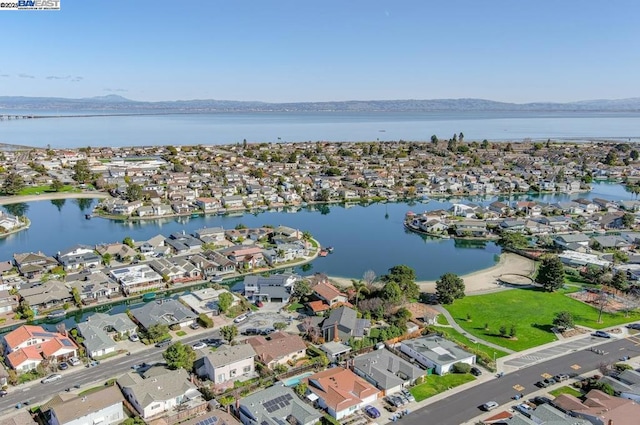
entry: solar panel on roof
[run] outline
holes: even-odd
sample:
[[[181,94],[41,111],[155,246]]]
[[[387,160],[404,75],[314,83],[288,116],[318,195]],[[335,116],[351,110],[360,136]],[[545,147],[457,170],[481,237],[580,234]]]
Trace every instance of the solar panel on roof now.
[[[62,345],[69,347],[72,347],[73,345],[70,341],[66,339],[62,339],[62,341],[61,339]]]

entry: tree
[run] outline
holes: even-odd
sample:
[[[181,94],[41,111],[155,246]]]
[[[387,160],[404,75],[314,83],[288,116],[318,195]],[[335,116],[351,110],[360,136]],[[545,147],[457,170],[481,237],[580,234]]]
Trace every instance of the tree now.
[[[418,297],[420,292],[419,288],[415,282],[416,277],[415,270],[406,265],[396,265],[389,269],[389,273],[381,277],[381,280],[386,283],[391,282],[396,282],[400,288],[403,294],[406,299],[414,299]]]
[[[146,334],[149,339],[155,342],[160,340],[166,336],[169,332],[169,328],[168,325],[159,323],[150,326],[146,330]]]
[[[564,283],[564,265],[557,255],[552,255],[544,258],[540,266],[536,280],[537,282],[541,284],[546,291],[552,292],[563,287]]]
[[[436,146],[437,146],[437,145],[439,141],[438,137],[435,134],[431,136],[431,143]]]
[[[130,237],[125,237],[122,242],[123,244],[128,246],[132,248],[135,248],[135,245],[133,239]]]
[[[2,192],[6,195],[10,196],[18,194],[25,186],[24,180],[22,176],[15,172],[11,172],[6,175],[4,182],[2,186]]]
[[[233,295],[229,292],[224,292],[219,295],[218,300],[218,307],[221,313],[225,313],[231,306],[233,302]]]
[[[386,283],[382,289],[382,297],[389,303],[393,305],[399,304],[402,300],[404,294],[399,285],[399,284],[394,281],[391,281]]]
[[[300,279],[294,283],[293,288],[292,295],[299,299],[299,300],[311,294],[312,290],[309,281],[306,279]]]
[[[629,213],[625,213],[622,217],[622,223],[624,227],[629,228],[633,227],[635,223],[635,217],[634,215]]]
[[[85,158],[81,160],[77,161],[73,168],[74,172],[72,178],[79,183],[87,183],[91,178],[91,173],[88,162]]]
[[[625,292],[627,291],[629,286],[626,272],[622,270],[619,270],[614,273],[611,283],[611,286],[618,290]]]
[[[103,256],[102,254],[102,261],[104,265],[108,267],[110,264],[112,259],[112,255],[110,253],[106,252]]]
[[[556,314],[552,322],[554,326],[560,329],[570,329],[574,328],[574,319],[572,313],[567,311],[561,311]]]
[[[173,370],[180,368],[190,371],[193,367],[193,364],[196,358],[196,354],[191,346],[183,344],[180,342],[176,342],[168,347],[163,354],[163,357],[167,363],[168,367]]]
[[[82,305],[82,300],[79,292],[77,287],[73,287],[71,293],[74,300],[74,302],[77,307],[81,307]]]
[[[294,388],[295,393],[301,398],[305,396],[307,392],[308,388],[308,384],[301,382],[295,387]]]
[[[438,301],[442,304],[451,304],[456,299],[460,299],[464,297],[465,286],[463,279],[452,273],[446,273],[439,278],[436,282],[436,293]]]
[[[34,311],[32,310],[28,301],[24,299],[18,304],[18,306],[16,309],[16,313],[19,319],[22,319],[28,321],[26,322],[32,321],[35,315]]]
[[[502,232],[498,241],[498,244],[506,248],[518,249],[527,248],[529,245],[529,241],[527,237],[523,234],[518,232]]]
[[[225,340],[230,344],[233,340],[238,334],[238,330],[236,326],[232,325],[226,325],[228,326],[224,326],[220,329],[220,333]]]
[[[127,186],[126,195],[127,200],[132,201],[137,201],[142,199],[143,195],[142,187],[140,185],[136,184],[131,184]]]
[[[58,192],[64,188],[64,184],[58,179],[56,178],[55,180],[54,178],[49,188],[55,192]]]

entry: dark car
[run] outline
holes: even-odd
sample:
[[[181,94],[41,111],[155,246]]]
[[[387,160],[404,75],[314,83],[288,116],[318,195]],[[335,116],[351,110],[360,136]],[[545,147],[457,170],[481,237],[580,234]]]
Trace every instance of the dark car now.
[[[548,404],[552,404],[552,400],[547,397],[541,396],[537,396],[532,399],[532,402],[536,405]]]
[[[256,328],[246,328],[241,332],[243,336],[244,335],[258,335],[260,334],[260,330]]]
[[[260,334],[265,336],[270,334],[276,331],[274,330],[276,329],[269,327],[267,328],[265,328],[260,331]]]
[[[611,338],[611,336],[609,333],[602,331],[596,331],[591,334],[591,335],[596,337],[605,338]]]
[[[640,323],[632,323],[625,326],[629,329],[640,330]]]
[[[550,385],[546,380],[544,381],[539,381],[535,383],[536,386],[540,388],[545,388],[549,386]]]
[[[61,370],[65,370],[69,368],[69,367],[68,363],[64,362],[63,362],[59,364],[58,367]]]
[[[0,390],[0,397],[3,397],[7,395],[9,393],[5,390]]]
[[[163,348],[168,346],[171,344],[172,340],[170,339],[167,339],[160,341],[155,344],[155,347],[159,348]]]
[[[379,410],[373,406],[369,405],[367,405],[366,407],[365,405],[364,411],[372,418],[379,418],[380,416],[381,415]]]
[[[480,369],[476,367],[472,367],[470,370],[470,373],[475,376],[480,376],[482,375],[482,371]]]

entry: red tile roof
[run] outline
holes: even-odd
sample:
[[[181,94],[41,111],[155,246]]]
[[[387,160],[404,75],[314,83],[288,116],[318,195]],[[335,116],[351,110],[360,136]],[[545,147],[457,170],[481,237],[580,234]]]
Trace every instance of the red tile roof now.
[[[379,394],[379,390],[362,378],[356,375],[350,370],[339,367],[336,367],[319,372],[304,379],[303,381],[309,384],[308,388],[319,397],[332,409],[337,412],[361,404],[363,400],[376,394]]]
[[[314,286],[313,289],[314,292],[326,300],[331,301],[338,297],[342,296],[343,297],[347,296],[336,288],[336,287],[329,283],[321,282]]]
[[[22,348],[12,352],[7,355],[7,359],[12,367],[12,368],[16,369],[26,361],[31,360],[42,361],[43,358],[38,349],[37,346],[31,346]]]
[[[307,303],[307,306],[315,313],[328,310],[330,309],[330,306],[322,301],[318,300],[319,301],[314,301]]]
[[[22,343],[26,342],[30,339],[35,338],[43,340],[47,340],[52,338],[57,334],[44,330],[41,326],[27,325],[23,325],[5,335],[5,340],[9,348],[13,349]]]

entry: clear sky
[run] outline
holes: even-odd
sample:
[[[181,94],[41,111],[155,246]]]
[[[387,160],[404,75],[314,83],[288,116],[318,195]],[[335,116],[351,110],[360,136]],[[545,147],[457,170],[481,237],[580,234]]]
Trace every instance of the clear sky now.
[[[0,95],[82,97],[116,94],[137,100],[213,99],[266,101],[270,102],[393,99],[480,98],[521,103],[540,101],[570,101],[587,99],[640,97],[640,1],[636,0],[318,0],[61,0],[61,11],[0,11]]]

